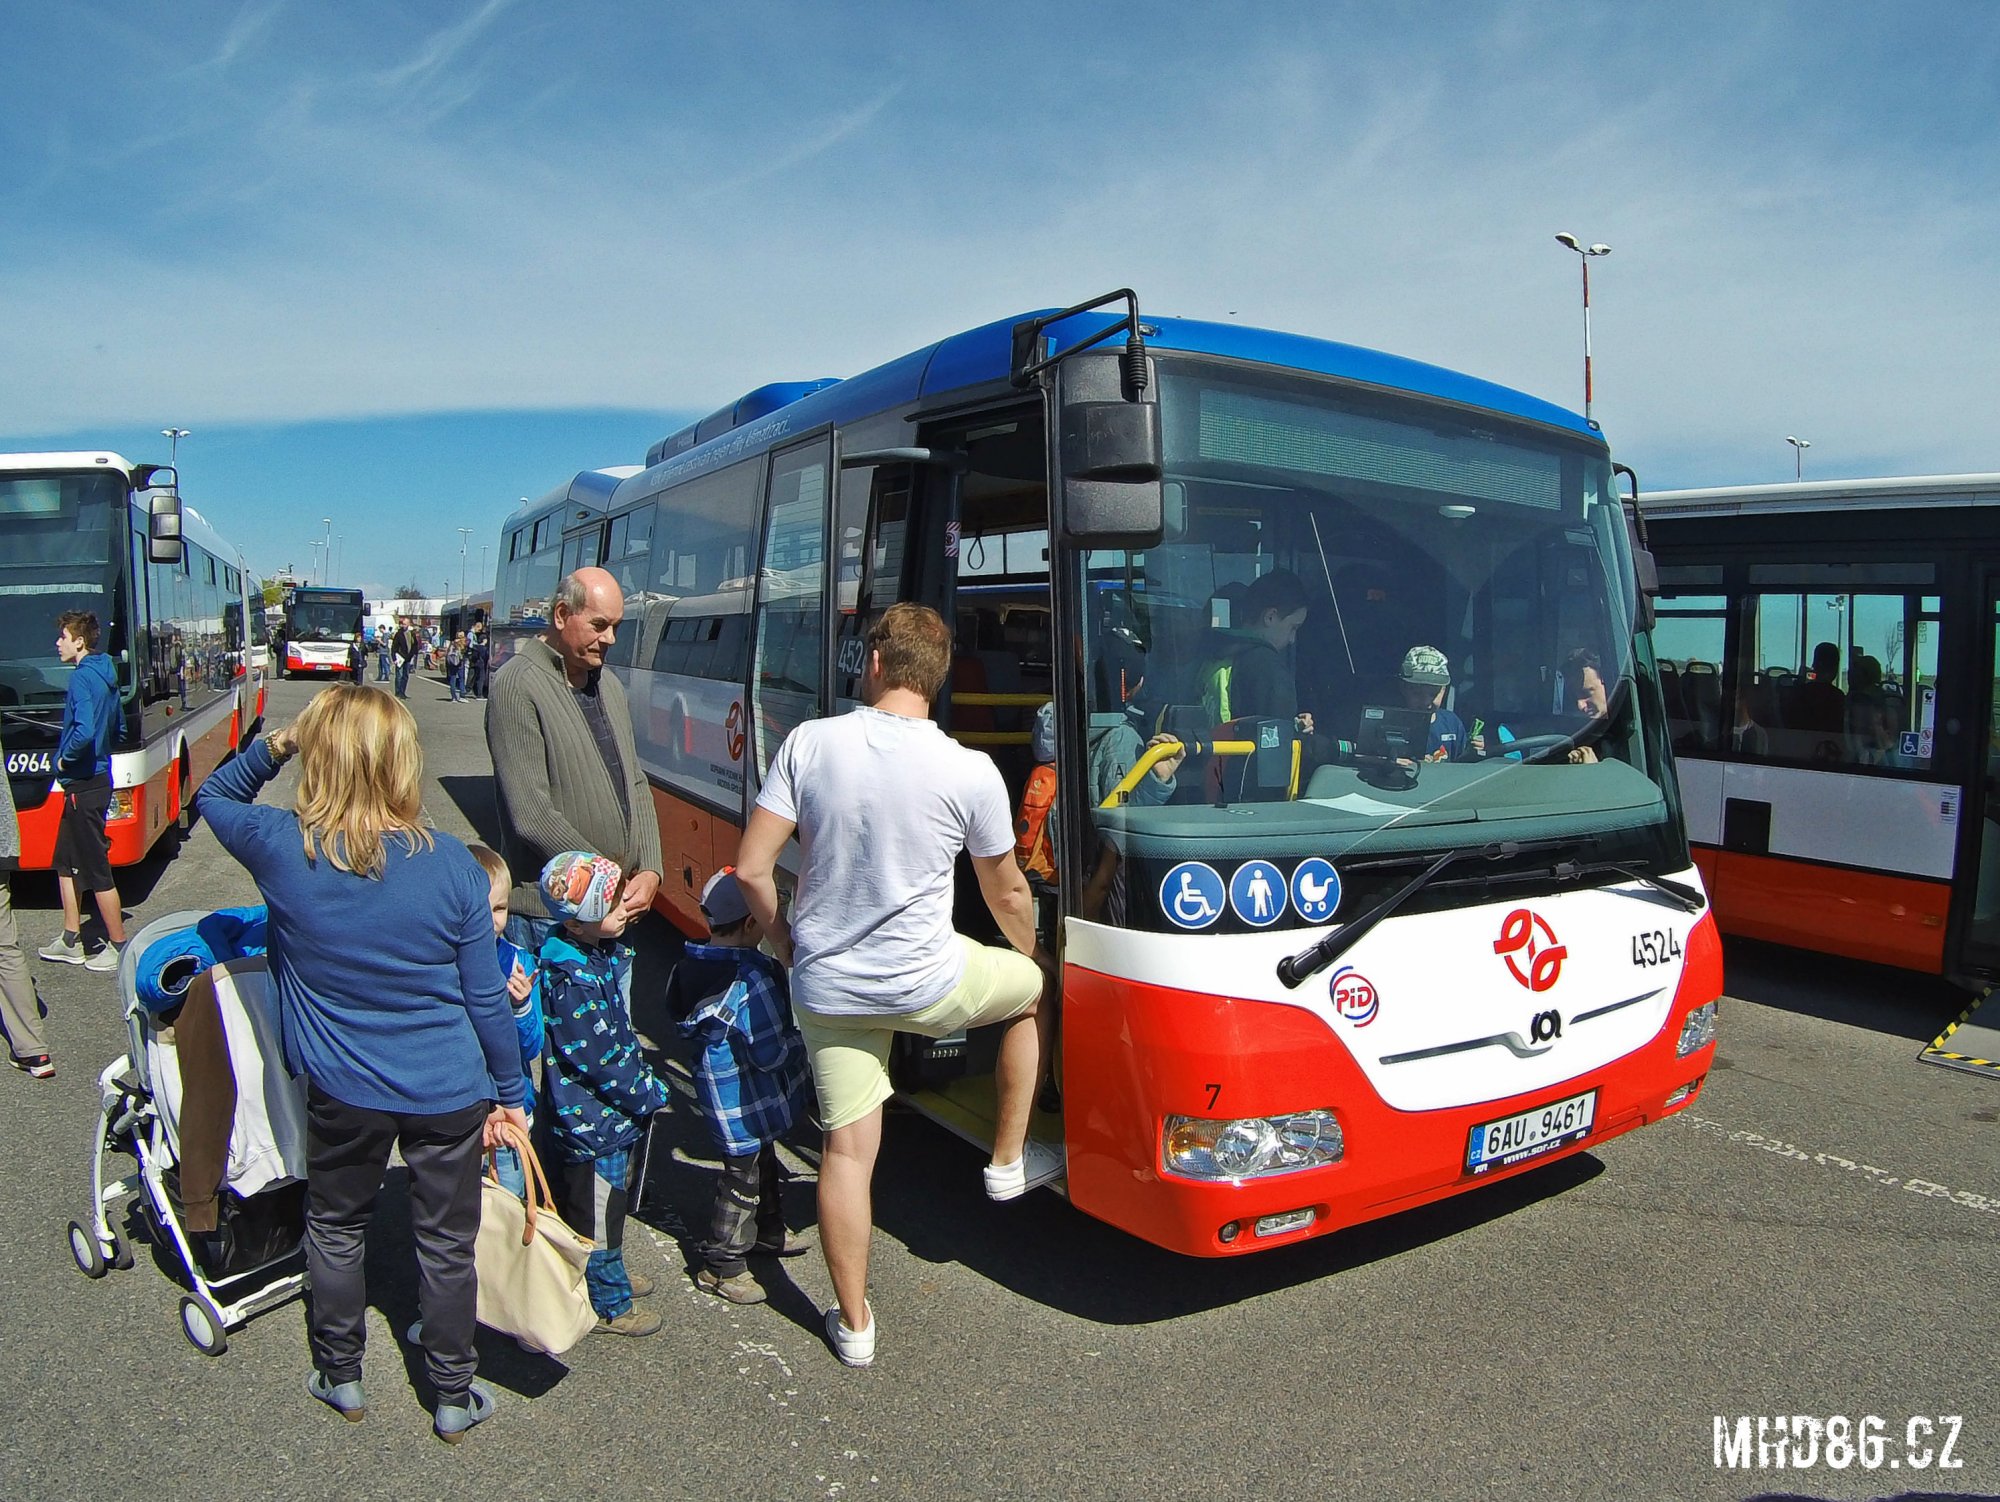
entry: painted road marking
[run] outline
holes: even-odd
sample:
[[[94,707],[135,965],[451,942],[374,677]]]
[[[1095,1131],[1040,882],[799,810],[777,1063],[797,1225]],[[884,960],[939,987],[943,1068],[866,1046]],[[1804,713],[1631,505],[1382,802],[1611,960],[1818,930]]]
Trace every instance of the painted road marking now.
[[[1896,1175],[1838,1153],[1811,1152],[1796,1145],[1752,1131],[1731,1128],[1709,1118],[1683,1113],[1671,1119],[1691,1129],[1743,1146],[1750,1147],[1789,1160],[1853,1174],[1880,1187],[1949,1202],[1972,1211],[2000,1217],[2000,1193],[1981,1193],[1969,1190],[1957,1190],[1925,1179]]]

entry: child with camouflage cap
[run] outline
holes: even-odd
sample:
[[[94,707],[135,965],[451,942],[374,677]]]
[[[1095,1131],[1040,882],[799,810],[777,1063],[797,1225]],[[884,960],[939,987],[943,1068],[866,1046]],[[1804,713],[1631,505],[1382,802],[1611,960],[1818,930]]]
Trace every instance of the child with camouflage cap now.
[[[627,1271],[621,1245],[637,1148],[651,1116],[668,1105],[668,1088],[646,1062],[629,1020],[633,949],[619,941],[626,922],[620,898],[624,877],[615,863],[587,852],[568,852],[552,859],[541,874],[541,897],[551,916],[560,920],[540,951],[538,974],[545,1029],[543,1086],[549,1109],[550,1171],[562,1215],[572,1228],[594,1240],[585,1275],[600,1332],[642,1337],[659,1331],[660,1315],[639,1313],[632,1302],[655,1291],[654,1279]]]

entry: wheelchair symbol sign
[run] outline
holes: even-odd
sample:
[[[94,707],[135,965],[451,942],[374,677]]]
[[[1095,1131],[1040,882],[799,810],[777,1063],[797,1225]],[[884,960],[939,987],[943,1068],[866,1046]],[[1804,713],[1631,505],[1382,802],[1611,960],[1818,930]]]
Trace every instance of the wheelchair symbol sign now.
[[[1232,878],[1229,891],[1231,904],[1240,920],[1257,927],[1265,927],[1278,920],[1286,911],[1288,890],[1285,878],[1271,862],[1252,860],[1239,867]]]
[[[1311,857],[1301,862],[1293,874],[1291,885],[1292,902],[1301,916],[1311,923],[1324,922],[1331,918],[1341,900],[1341,883],[1337,872],[1330,862],[1318,857]]]
[[[1210,926],[1221,916],[1224,886],[1219,874],[1205,863],[1190,861],[1178,864],[1167,873],[1160,890],[1160,901],[1163,913],[1171,923],[1185,930],[1198,930]]]

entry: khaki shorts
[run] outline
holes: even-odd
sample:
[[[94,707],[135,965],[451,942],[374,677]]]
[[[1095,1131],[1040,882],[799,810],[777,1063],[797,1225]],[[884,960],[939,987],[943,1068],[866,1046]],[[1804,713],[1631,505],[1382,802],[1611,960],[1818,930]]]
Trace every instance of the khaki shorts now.
[[[1041,966],[1012,948],[989,947],[957,935],[965,954],[965,970],[954,991],[919,1011],[891,1016],[820,1016],[800,1007],[794,1012],[809,1052],[822,1124],[829,1130],[852,1124],[871,1113],[893,1094],[887,1065],[895,1033],[903,1032],[938,1038],[965,1029],[1016,1019],[1036,1004],[1045,983]]]

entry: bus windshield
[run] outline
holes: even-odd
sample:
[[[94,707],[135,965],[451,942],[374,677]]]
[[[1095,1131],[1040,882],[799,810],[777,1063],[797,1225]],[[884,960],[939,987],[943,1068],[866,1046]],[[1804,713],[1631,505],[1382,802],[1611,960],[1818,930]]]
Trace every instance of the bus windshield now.
[[[336,598],[324,596],[308,597],[301,591],[294,598],[287,620],[287,632],[291,639],[303,642],[325,642],[350,641],[359,636],[363,603],[357,591],[350,597]]]
[[[56,617],[71,610],[96,613],[105,633],[100,649],[110,642],[114,629],[113,590],[122,549],[126,487],[122,473],[106,471],[69,474],[0,475],[0,706],[61,705],[70,672],[55,656]]]
[[[1144,551],[1090,550],[1081,569],[1091,833],[1128,863],[1135,892],[1189,860],[1398,864],[1464,846],[1574,840],[1587,858],[1673,871],[1686,867],[1651,655],[1630,617],[1635,590],[1622,510],[1602,445],[1511,419],[1286,373],[1193,360],[1159,359],[1166,473],[1166,537]],[[1149,741],[1165,734],[1194,747],[1169,779],[1132,769]],[[1129,905],[1134,924],[1170,919],[1149,896]]]

